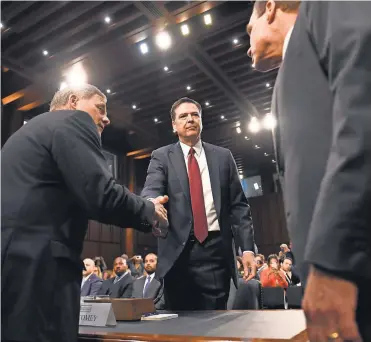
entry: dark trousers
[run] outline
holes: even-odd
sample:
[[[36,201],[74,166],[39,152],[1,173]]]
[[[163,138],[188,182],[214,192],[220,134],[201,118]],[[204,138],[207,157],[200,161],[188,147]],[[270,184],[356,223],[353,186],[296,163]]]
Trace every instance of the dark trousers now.
[[[371,323],[370,325],[371,319],[371,295],[369,287],[369,283],[364,282],[364,283],[358,285],[358,302],[356,316],[357,321],[360,332],[364,341],[371,341]]]
[[[165,301],[167,309],[175,311],[180,310],[225,310],[229,292],[231,275],[226,262],[226,259],[223,253],[223,245],[222,238],[219,232],[209,232],[208,238],[201,244],[191,235],[182,253],[172,268],[165,277],[164,285]]]

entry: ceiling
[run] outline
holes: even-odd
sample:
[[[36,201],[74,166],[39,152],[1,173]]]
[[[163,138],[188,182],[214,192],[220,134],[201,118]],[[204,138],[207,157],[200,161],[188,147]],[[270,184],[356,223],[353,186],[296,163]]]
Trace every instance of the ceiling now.
[[[57,2],[20,2],[2,1],[2,105],[14,105],[29,118],[48,110],[48,103],[72,66],[82,67],[87,74],[88,82],[97,86],[108,94],[108,114],[112,123],[103,134],[103,145],[114,151],[131,152],[137,158],[144,158],[154,148],[176,141],[172,131],[169,110],[174,101],[187,95],[203,105],[203,140],[230,149],[235,157],[239,170],[246,176],[274,170],[273,151],[271,132],[266,130],[253,134],[248,131],[247,125],[253,115],[260,119],[270,111],[271,95],[277,72],[260,73],[253,69],[246,53],[249,47],[249,37],[244,30],[252,10],[253,2],[231,1],[202,1],[82,2],[69,1]],[[155,35],[165,29],[173,39],[170,48],[165,51],[159,49],[155,42]],[[189,36],[183,36],[180,27],[186,23],[190,31]],[[204,22],[204,14],[211,14],[212,24],[207,26]],[[139,47],[143,43],[147,43],[148,53],[142,54]],[[238,126],[241,130],[240,134],[235,130]]]

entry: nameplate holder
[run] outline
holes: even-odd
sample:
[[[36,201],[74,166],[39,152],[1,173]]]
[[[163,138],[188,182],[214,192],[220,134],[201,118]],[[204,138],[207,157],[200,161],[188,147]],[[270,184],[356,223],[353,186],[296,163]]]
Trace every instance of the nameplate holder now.
[[[80,310],[80,315],[79,326],[95,326],[99,327],[112,326],[116,326],[116,319],[112,307],[112,303],[81,303]]]

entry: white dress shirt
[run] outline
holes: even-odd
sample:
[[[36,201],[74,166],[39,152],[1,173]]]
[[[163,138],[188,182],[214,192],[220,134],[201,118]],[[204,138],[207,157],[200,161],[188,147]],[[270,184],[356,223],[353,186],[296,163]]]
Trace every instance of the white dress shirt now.
[[[146,278],[143,289],[143,294],[144,296],[144,292],[145,290],[147,285],[148,287],[149,283],[151,283],[155,275],[155,273],[150,274],[152,275],[146,276]]]
[[[285,37],[284,43],[283,46],[282,59],[284,59],[287,48],[290,40],[291,36],[294,26],[293,26],[288,32]]]
[[[208,225],[208,231],[220,231],[220,229],[213,197],[210,176],[206,156],[201,140],[193,147],[195,151],[195,157],[198,163],[200,171],[202,183],[204,199],[206,213]],[[188,158],[189,152],[191,147],[181,142],[180,143],[183,152],[186,166],[188,171]]]

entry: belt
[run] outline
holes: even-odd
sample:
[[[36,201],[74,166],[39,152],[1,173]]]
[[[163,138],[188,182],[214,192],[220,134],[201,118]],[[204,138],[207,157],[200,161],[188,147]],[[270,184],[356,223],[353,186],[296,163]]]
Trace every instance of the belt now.
[[[209,231],[207,237],[203,243],[212,239],[220,236],[221,232],[219,231]],[[188,240],[188,242],[198,242],[197,238],[194,236],[194,232],[193,229],[190,233]]]

